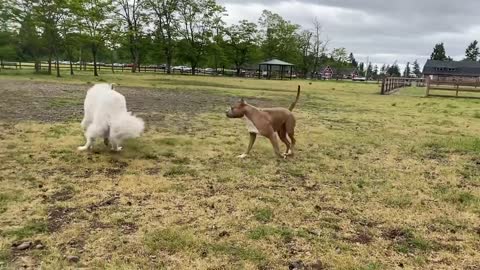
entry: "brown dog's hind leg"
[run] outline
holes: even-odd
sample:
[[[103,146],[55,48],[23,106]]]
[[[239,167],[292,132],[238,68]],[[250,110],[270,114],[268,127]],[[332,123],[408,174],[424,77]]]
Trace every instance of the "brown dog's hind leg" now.
[[[291,145],[289,141],[288,140],[286,130],[284,125],[278,132],[279,137],[282,142],[286,145],[286,148],[285,155],[288,155],[291,148]]]
[[[290,153],[287,153],[287,155],[291,155],[293,156],[294,147],[296,143],[296,140],[294,136],[294,131],[296,122],[294,118],[292,118],[285,124],[286,132],[290,140],[290,145],[291,143],[290,149]]]
[[[275,153],[278,157],[285,158],[285,156],[281,154],[280,149],[279,151],[279,146],[277,138],[275,134],[277,134],[274,132],[268,137],[271,142],[274,149]]]

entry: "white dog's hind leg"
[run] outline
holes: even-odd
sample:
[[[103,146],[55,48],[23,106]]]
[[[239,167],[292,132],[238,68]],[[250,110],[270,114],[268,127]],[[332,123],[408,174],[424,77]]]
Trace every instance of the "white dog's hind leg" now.
[[[83,146],[78,147],[78,150],[81,151],[85,151],[85,150],[93,148],[94,139],[90,137],[86,137],[87,142],[85,142],[87,143]]]
[[[120,142],[117,140],[113,138],[108,139],[110,140],[111,148],[112,151],[120,151],[124,148],[120,146]]]

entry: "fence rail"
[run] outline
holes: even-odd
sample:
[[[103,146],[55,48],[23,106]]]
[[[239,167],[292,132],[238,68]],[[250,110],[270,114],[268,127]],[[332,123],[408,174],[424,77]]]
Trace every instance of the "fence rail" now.
[[[459,97],[459,92],[480,93],[480,80],[476,79],[473,81],[450,80],[438,79],[434,80],[429,77],[427,77],[426,81],[427,85],[426,90],[426,96],[441,96],[454,97],[450,95],[446,95],[432,94],[431,91],[433,90],[440,91],[444,91],[455,92],[455,97]]]
[[[7,70],[35,70],[37,64],[29,62],[15,62],[1,61],[0,59],[0,71],[4,69]],[[97,72],[108,72],[112,73],[119,72],[131,72],[132,68],[132,65],[114,64],[97,64]],[[236,76],[236,70],[228,69],[222,67],[217,69],[196,69],[196,75],[211,75],[232,76]],[[137,68],[137,72],[148,73],[167,73],[166,67],[151,65],[144,65]],[[72,63],[73,71],[93,71],[95,66],[91,63]],[[192,74],[192,69],[178,69],[172,67],[171,72],[174,74]],[[246,71],[241,73],[241,77],[256,77],[258,72],[256,71]],[[38,68],[40,71],[44,71],[48,69],[48,62],[44,61],[38,62]],[[60,63],[58,67],[61,71],[70,70],[70,63]],[[57,68],[56,63],[52,62],[51,67],[53,73]]]
[[[405,87],[410,87],[414,85],[414,84],[418,87],[424,87],[425,85],[425,80],[422,78],[415,78],[395,77],[387,77],[382,80],[381,94],[384,95],[389,95],[394,93]]]

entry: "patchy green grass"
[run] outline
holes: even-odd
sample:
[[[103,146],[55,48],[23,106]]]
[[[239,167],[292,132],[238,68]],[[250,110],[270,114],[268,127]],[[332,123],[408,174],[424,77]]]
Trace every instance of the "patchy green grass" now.
[[[56,89],[41,97],[46,107],[31,105],[17,106],[19,115],[33,116],[11,122],[6,114],[0,115],[0,268],[15,269],[23,267],[53,269],[85,268],[104,269],[269,269],[286,269],[295,264],[314,269],[450,269],[480,269],[478,246],[480,225],[480,144],[479,99],[423,98],[424,89],[410,88],[391,96],[378,96],[379,85],[347,82],[301,81],[272,81],[237,78],[117,73],[95,78],[85,73],[60,78],[2,71],[0,82],[31,85],[33,96],[37,87]],[[75,149],[85,141],[78,123],[82,112],[68,109],[81,106],[81,93],[62,89],[67,83],[87,87],[87,82],[114,81],[124,87],[142,86],[148,89],[134,88],[131,105],[146,121],[148,127],[143,137],[126,142],[124,151],[113,154],[98,141],[94,151],[81,153]],[[224,111],[232,97],[242,97],[270,106],[289,106],[298,84],[302,86],[301,100],[294,112],[297,118],[296,136],[298,141],[295,156],[284,160],[275,159],[269,141],[259,137],[248,159],[235,158],[248,146],[248,135],[241,120],[224,118]],[[201,93],[208,96],[196,105],[201,111],[191,111],[182,99],[193,93]],[[156,110],[161,98],[168,95],[179,95],[177,103],[165,113]],[[0,87],[0,113],[3,103],[27,93],[6,91]],[[42,242],[43,249],[16,250],[14,246],[23,241]],[[159,91],[158,99],[146,98],[148,91]],[[70,262],[65,256],[79,256],[79,263]],[[55,112],[70,114],[59,121]],[[41,109],[47,110],[49,117],[43,118]]]

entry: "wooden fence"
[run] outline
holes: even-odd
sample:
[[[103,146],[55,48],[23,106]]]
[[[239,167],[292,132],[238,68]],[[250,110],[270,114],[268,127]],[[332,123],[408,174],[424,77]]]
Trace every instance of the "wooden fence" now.
[[[13,70],[35,70],[35,63],[11,62],[0,60],[0,72],[2,69]],[[131,72],[133,66],[120,64],[115,65],[109,64],[97,64],[97,72],[107,72],[111,73],[120,72]],[[222,67],[217,69],[196,69],[196,75],[211,75],[234,76],[236,75],[236,70],[226,69]],[[136,72],[149,73],[168,73],[165,67],[150,65],[143,65],[138,68]],[[95,66],[91,63],[72,63],[73,69],[75,71],[93,71]],[[171,71],[174,74],[192,74],[192,69],[185,70],[172,68]],[[59,64],[59,69],[63,72],[70,71],[70,64],[66,63]],[[43,61],[39,63],[39,70],[44,71],[48,69],[48,62]],[[254,77],[257,75],[253,72],[243,72],[241,77]],[[56,64],[52,62],[51,66],[52,70],[53,74],[57,68]]]
[[[420,78],[420,79],[415,78],[395,77],[387,77],[383,79],[381,89],[381,94],[384,95],[389,95],[398,91],[402,88],[406,87],[410,87],[414,85],[418,87],[424,87],[425,83],[424,79]]]
[[[431,92],[432,90],[441,91],[455,92],[455,97],[459,97],[459,92],[480,93],[480,81],[479,77],[474,80],[466,80],[464,81],[460,80],[432,79],[427,75],[426,82],[427,85],[426,90],[426,96],[437,96],[454,97],[451,95],[446,95],[432,94]],[[480,96],[474,96],[476,97],[480,97]]]

